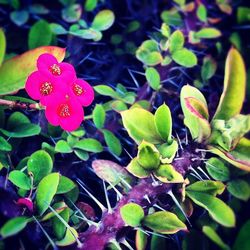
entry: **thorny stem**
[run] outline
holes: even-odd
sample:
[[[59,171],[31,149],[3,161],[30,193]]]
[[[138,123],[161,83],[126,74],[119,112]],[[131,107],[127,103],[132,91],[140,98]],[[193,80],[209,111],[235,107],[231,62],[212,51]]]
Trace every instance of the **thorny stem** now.
[[[17,101],[13,101],[2,99],[0,99],[0,106],[6,106],[11,109],[16,108],[23,109],[40,110],[44,108],[38,103],[28,103]]]
[[[120,215],[120,208],[126,204],[132,202],[137,203],[145,209],[145,213],[152,206],[157,203],[158,196],[161,194],[167,194],[172,188],[174,184],[166,184],[162,183],[158,185],[152,185],[152,180],[150,178],[139,180],[137,184],[126,194],[122,197],[115,208],[114,208],[112,213],[105,212],[102,216],[101,220],[98,227],[94,226],[90,226],[86,231],[80,234],[80,239],[83,243],[83,247],[80,249],[83,250],[92,249],[103,250],[108,243],[116,240],[118,235],[121,234],[123,228],[126,226]],[[178,172],[184,176],[186,174],[190,167],[197,168],[201,164],[201,160],[197,159],[201,157],[201,153],[194,152],[196,147],[197,149],[197,145],[188,145],[180,152],[181,160],[174,160],[172,164]],[[150,199],[146,199],[147,196]],[[195,158],[197,160],[192,160]]]

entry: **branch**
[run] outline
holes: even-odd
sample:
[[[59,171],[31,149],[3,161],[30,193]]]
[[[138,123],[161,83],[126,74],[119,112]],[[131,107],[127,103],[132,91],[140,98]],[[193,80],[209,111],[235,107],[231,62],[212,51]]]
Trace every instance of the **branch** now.
[[[12,101],[3,99],[0,99],[0,106],[6,106],[11,109],[16,109],[14,108],[22,109],[39,110],[43,109],[45,108],[38,103],[32,103],[16,101]]]

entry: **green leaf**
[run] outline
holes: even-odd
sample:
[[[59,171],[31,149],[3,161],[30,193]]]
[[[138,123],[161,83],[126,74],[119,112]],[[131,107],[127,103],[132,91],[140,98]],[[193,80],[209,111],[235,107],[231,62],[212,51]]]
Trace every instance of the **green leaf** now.
[[[247,220],[241,228],[237,236],[232,249],[235,250],[249,250],[250,246],[250,239],[249,235],[250,227],[250,220]]]
[[[132,182],[132,178],[124,168],[116,163],[108,160],[94,160],[92,163],[92,167],[97,176],[101,179],[107,182],[112,184],[114,186],[121,182],[122,179],[130,183]]]
[[[241,200],[248,201],[250,197],[250,186],[248,182],[244,180],[240,179],[236,179],[227,183],[227,189],[232,195]]]
[[[118,112],[123,111],[128,109],[127,105],[122,101],[118,100],[114,101],[113,101],[110,106],[111,106],[112,109]]]
[[[250,170],[250,159],[249,155],[250,145],[250,140],[246,139],[247,138],[242,138],[237,145],[232,151],[228,152],[220,148],[215,147],[210,145],[208,147],[210,151],[211,152],[219,156],[223,159],[225,160],[236,167],[249,172]]]
[[[162,35],[166,37],[167,38],[169,38],[171,33],[171,29],[170,28],[166,23],[162,23],[161,27],[161,31]]]
[[[213,28],[203,28],[197,32],[195,32],[194,36],[196,37],[194,38],[203,39],[210,39],[217,38],[221,36],[221,32],[217,29]]]
[[[161,54],[159,54],[161,53],[156,51],[152,52],[148,52],[143,50],[141,50],[140,49],[136,51],[136,54],[137,58],[145,64],[149,66],[154,66],[162,62],[163,60],[163,58]]]
[[[95,30],[91,28],[87,29],[80,29],[68,32],[71,34],[75,36],[77,36],[84,39],[92,39],[96,41],[100,40],[102,36],[102,33],[99,31]]]
[[[161,86],[160,85],[160,76],[158,72],[155,68],[150,67],[146,69],[146,73],[145,71],[147,81],[151,87],[152,88],[155,90],[159,90]]]
[[[102,133],[104,134],[104,138],[107,145],[110,151],[111,152],[119,157],[122,152],[122,147],[120,141],[111,131],[104,129],[102,129]]]
[[[235,215],[232,209],[221,200],[216,197],[213,196],[202,192],[186,191],[187,196],[191,199],[193,200],[193,202],[207,210],[212,218],[217,222],[222,225],[226,227],[234,227],[235,225]]]
[[[148,236],[143,231],[139,230],[137,230],[136,233],[135,240],[136,250],[145,250],[146,248]]]
[[[89,138],[85,139],[83,139],[77,142],[74,146],[74,148],[96,153],[104,151],[103,150],[103,148],[100,142],[95,139]]]
[[[69,153],[73,152],[72,148],[70,146],[67,142],[63,140],[59,140],[56,144],[55,149],[56,152],[63,153]]]
[[[158,168],[160,163],[160,156],[159,152],[156,147],[152,144],[145,141],[142,141],[138,148],[138,153],[137,158],[138,162],[146,171],[153,170]]]
[[[164,103],[157,109],[154,116],[154,120],[157,132],[164,141],[169,142],[171,141],[172,131],[172,119],[170,110],[168,106]]]
[[[31,181],[29,177],[25,174],[22,172],[18,170],[14,170],[12,171],[11,171],[8,178],[13,184],[22,189],[26,190],[30,190],[31,188]]]
[[[61,25],[56,23],[50,23],[49,25],[51,30],[53,34],[60,35],[67,34],[67,30]]]
[[[250,19],[249,14],[250,9],[249,7],[239,6],[237,9],[237,22],[240,24],[247,22],[249,22]]]
[[[0,150],[3,151],[11,151],[12,149],[12,147],[10,143],[9,144],[7,140],[5,140],[1,135],[0,138]]]
[[[4,95],[12,93],[24,88],[26,80],[29,74],[36,70],[36,65],[38,57],[42,54],[47,53],[54,55],[60,63],[64,59],[65,55],[65,49],[63,48],[52,46],[45,46],[43,47],[37,48],[26,52],[22,54],[5,61],[0,68],[0,77],[1,81],[0,88],[0,95]]]
[[[221,182],[219,181],[205,180],[203,181],[197,181],[192,184],[188,186],[187,185],[186,191],[199,192],[204,193],[215,196],[219,194],[222,194],[225,189],[225,185]]]
[[[42,215],[48,208],[53,199],[53,198],[56,193],[59,182],[59,173],[51,173],[43,178],[40,182],[37,188],[36,199],[36,204],[39,214]]]
[[[235,48],[231,48],[227,56],[225,70],[224,83],[224,87],[223,92],[221,96],[220,101],[213,119],[218,119],[227,120],[236,115],[240,113],[245,98],[246,80],[246,74],[245,67],[243,59],[240,54]]]
[[[3,29],[0,29],[0,67],[4,59],[6,48],[6,39]]]
[[[141,224],[142,219],[144,218],[144,212],[143,208],[139,205],[135,203],[128,203],[120,208],[120,213],[122,218],[127,225],[134,227],[140,226]]]
[[[49,23],[43,20],[39,20],[33,25],[32,26],[29,32],[28,37],[28,43],[29,49],[33,49],[41,46],[45,46],[50,45],[50,44],[52,40],[52,32]]]
[[[183,34],[180,30],[176,30],[173,34],[172,33],[169,39],[169,50],[171,54],[172,54],[178,50],[179,50],[183,49],[185,38],[184,40],[184,36]]]
[[[94,87],[94,89],[97,93],[101,95],[108,96],[115,98],[119,97],[118,96],[118,95],[111,87],[104,85],[98,85]]]
[[[152,214],[148,215],[143,219],[142,224],[147,227],[153,230],[158,233],[165,234],[173,234],[181,230],[187,230],[186,225],[173,213],[165,211],[159,211],[161,212],[156,212]]]
[[[56,194],[62,194],[67,193],[76,187],[75,183],[70,179],[68,177],[64,176],[61,175],[59,179],[59,183],[57,189]]]
[[[9,220],[1,227],[0,232],[1,236],[4,238],[6,238],[14,235],[18,233],[23,230],[26,226],[30,219],[29,218],[24,216],[19,216],[21,217],[16,217]]]
[[[66,202],[58,202],[53,205],[53,209],[59,214],[67,208],[68,208],[66,204],[64,203]],[[51,211],[47,213],[41,218],[41,221],[45,221],[49,220],[57,215],[52,211]]]
[[[139,22],[135,20],[130,22],[129,22],[126,28],[126,33],[131,33],[137,31],[141,26],[140,22]]]
[[[74,152],[77,156],[79,158],[84,161],[87,161],[89,159],[89,155],[86,151],[78,149],[75,149]]]
[[[226,166],[224,162],[221,160],[215,157],[211,157],[206,163],[206,168],[210,176],[216,180],[222,181],[226,181],[230,179],[230,172],[228,166]]]
[[[98,104],[97,103],[93,111],[93,121],[96,127],[99,129],[103,128],[105,122],[106,114],[106,113],[102,105]]]
[[[66,233],[63,239],[59,241],[56,241],[56,245],[59,246],[63,247],[66,246],[70,245],[76,242],[77,237],[78,239],[78,234],[76,230],[72,227],[68,228],[67,227]]]
[[[132,159],[131,161],[126,168],[128,172],[135,176],[139,178],[145,178],[149,176],[150,174],[150,172],[146,170],[138,163],[138,159],[136,158]]]
[[[200,4],[199,4],[197,9],[196,14],[200,21],[205,22],[207,22],[207,10],[205,6],[206,5]]]
[[[62,10],[62,19],[67,22],[69,23],[73,23],[77,21],[81,18],[82,12],[82,8],[80,4],[72,4],[68,6]]]
[[[107,10],[103,10],[99,12],[98,12],[93,21],[91,25],[91,27],[99,31],[103,31],[109,29],[113,24],[115,20],[115,16],[113,12],[111,10],[105,9]]]
[[[204,97],[201,92],[197,89],[191,86],[187,85],[186,84],[183,88],[182,86],[181,95],[181,105],[184,115],[184,123],[189,129],[191,133],[193,139],[195,139],[199,142],[201,142],[209,137],[211,133],[211,129],[210,125],[208,121],[208,110],[206,101]]]
[[[195,54],[189,50],[185,48],[184,48],[177,50],[173,52],[172,57],[173,60],[178,64],[188,68],[193,67],[196,65],[197,65],[197,58]]]
[[[56,216],[55,215],[52,219],[52,225],[53,231],[58,239],[60,240],[61,239],[65,236],[66,231],[66,227],[62,221]],[[65,222],[68,223],[70,215],[70,209],[66,207],[63,211],[61,211],[60,215]]]
[[[165,143],[160,145],[160,147],[158,149],[161,155],[161,162],[165,164],[166,163],[171,163],[173,160],[178,150],[178,144],[176,140],[172,140],[171,144]]]
[[[166,24],[170,26],[179,27],[183,25],[183,23],[182,18],[180,14],[176,8],[171,8],[173,9],[163,11],[161,14],[161,18]]]
[[[203,81],[207,81],[208,80],[212,77],[213,77],[215,73],[217,68],[217,64],[215,60],[211,57],[209,56],[205,56],[203,59],[203,64],[201,70],[201,76],[203,80]]]
[[[154,116],[148,111],[141,108],[134,108],[121,112],[121,113],[123,124],[129,135],[132,139],[134,139],[137,144],[139,144],[144,140],[148,142],[153,144],[157,144],[162,142],[161,138],[157,132],[156,127],[154,121]]]
[[[18,10],[16,11],[12,11],[10,14],[10,18],[17,26],[21,26],[27,22],[29,18],[29,14],[28,11],[24,10]]]
[[[147,51],[148,52],[155,52],[159,51],[158,45],[156,41],[154,40],[145,40],[141,45],[139,48],[140,50],[140,48]]]
[[[97,4],[98,0],[86,0],[84,7],[85,10],[87,11],[91,11],[95,9]]]
[[[227,151],[232,151],[236,146],[241,138],[250,131],[250,115],[235,115],[235,116],[226,121],[214,119],[212,122],[212,131],[213,131],[211,136],[209,139],[209,143],[212,144],[216,144],[218,145],[222,148]]]
[[[155,177],[161,181],[161,182],[166,183],[183,183],[184,181],[183,176],[178,172],[175,169],[171,164],[163,164],[165,165],[160,165],[160,167],[155,171],[154,172]]]
[[[41,128],[37,125],[30,123],[30,121],[27,116],[26,116],[20,112],[15,112],[11,114],[7,122],[7,124],[6,129],[0,129],[1,132],[5,135],[9,137],[18,138],[27,137],[39,134],[41,130]]]
[[[203,233],[211,240],[216,244],[222,249],[226,250],[230,250],[230,247],[224,243],[220,237],[212,227],[208,226],[203,226],[202,229]]]
[[[166,239],[160,236],[156,235],[152,235],[150,246],[150,250],[154,250],[167,249],[167,244]]]
[[[50,155],[45,151],[44,150],[41,150],[37,151],[30,156],[28,160],[27,165],[28,172],[31,172],[33,175],[35,184],[38,184],[42,178],[43,178],[51,172],[53,167],[53,162]]]

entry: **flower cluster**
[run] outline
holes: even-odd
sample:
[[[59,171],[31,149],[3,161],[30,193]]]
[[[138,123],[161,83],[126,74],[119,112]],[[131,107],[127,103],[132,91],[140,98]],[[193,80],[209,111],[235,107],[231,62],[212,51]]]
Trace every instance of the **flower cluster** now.
[[[73,131],[79,127],[84,117],[84,112],[82,106],[86,107],[91,104],[94,98],[94,92],[92,87],[85,81],[77,78],[75,70],[71,64],[63,62],[59,63],[53,55],[49,54],[42,54],[37,61],[37,71],[30,74],[26,82],[25,88],[30,97],[41,102],[40,103],[46,107],[45,113],[46,117],[51,124],[55,126],[60,125],[64,130]]]

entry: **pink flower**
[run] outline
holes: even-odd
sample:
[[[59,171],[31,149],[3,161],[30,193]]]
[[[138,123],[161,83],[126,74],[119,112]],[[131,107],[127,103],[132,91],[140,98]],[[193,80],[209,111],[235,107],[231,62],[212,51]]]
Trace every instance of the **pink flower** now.
[[[40,101],[43,105],[47,105],[48,100],[53,99],[59,94],[61,95],[65,95],[69,92],[68,87],[66,84],[62,84],[62,82],[58,79],[52,76],[42,74],[42,73],[38,71],[34,71],[28,78],[26,82],[25,88],[30,97],[36,100],[40,100]]]
[[[49,102],[46,108],[45,113],[47,119],[52,125],[56,126],[60,125],[64,130],[68,131],[72,131],[78,128],[83,120],[84,116],[83,108],[79,102],[76,98],[69,97],[68,95],[64,96],[59,96]]]
[[[37,61],[37,65],[38,71],[42,72],[44,74],[49,76],[53,76],[61,80],[69,80],[75,77],[76,74],[74,68],[71,64],[62,62],[63,63],[59,63],[56,58],[52,55],[47,53],[40,55]]]
[[[94,93],[93,88],[85,81],[80,79],[76,79],[76,77],[74,81],[71,80],[69,84],[71,96],[76,97],[83,107],[84,106],[89,106],[92,102],[94,98]]]

